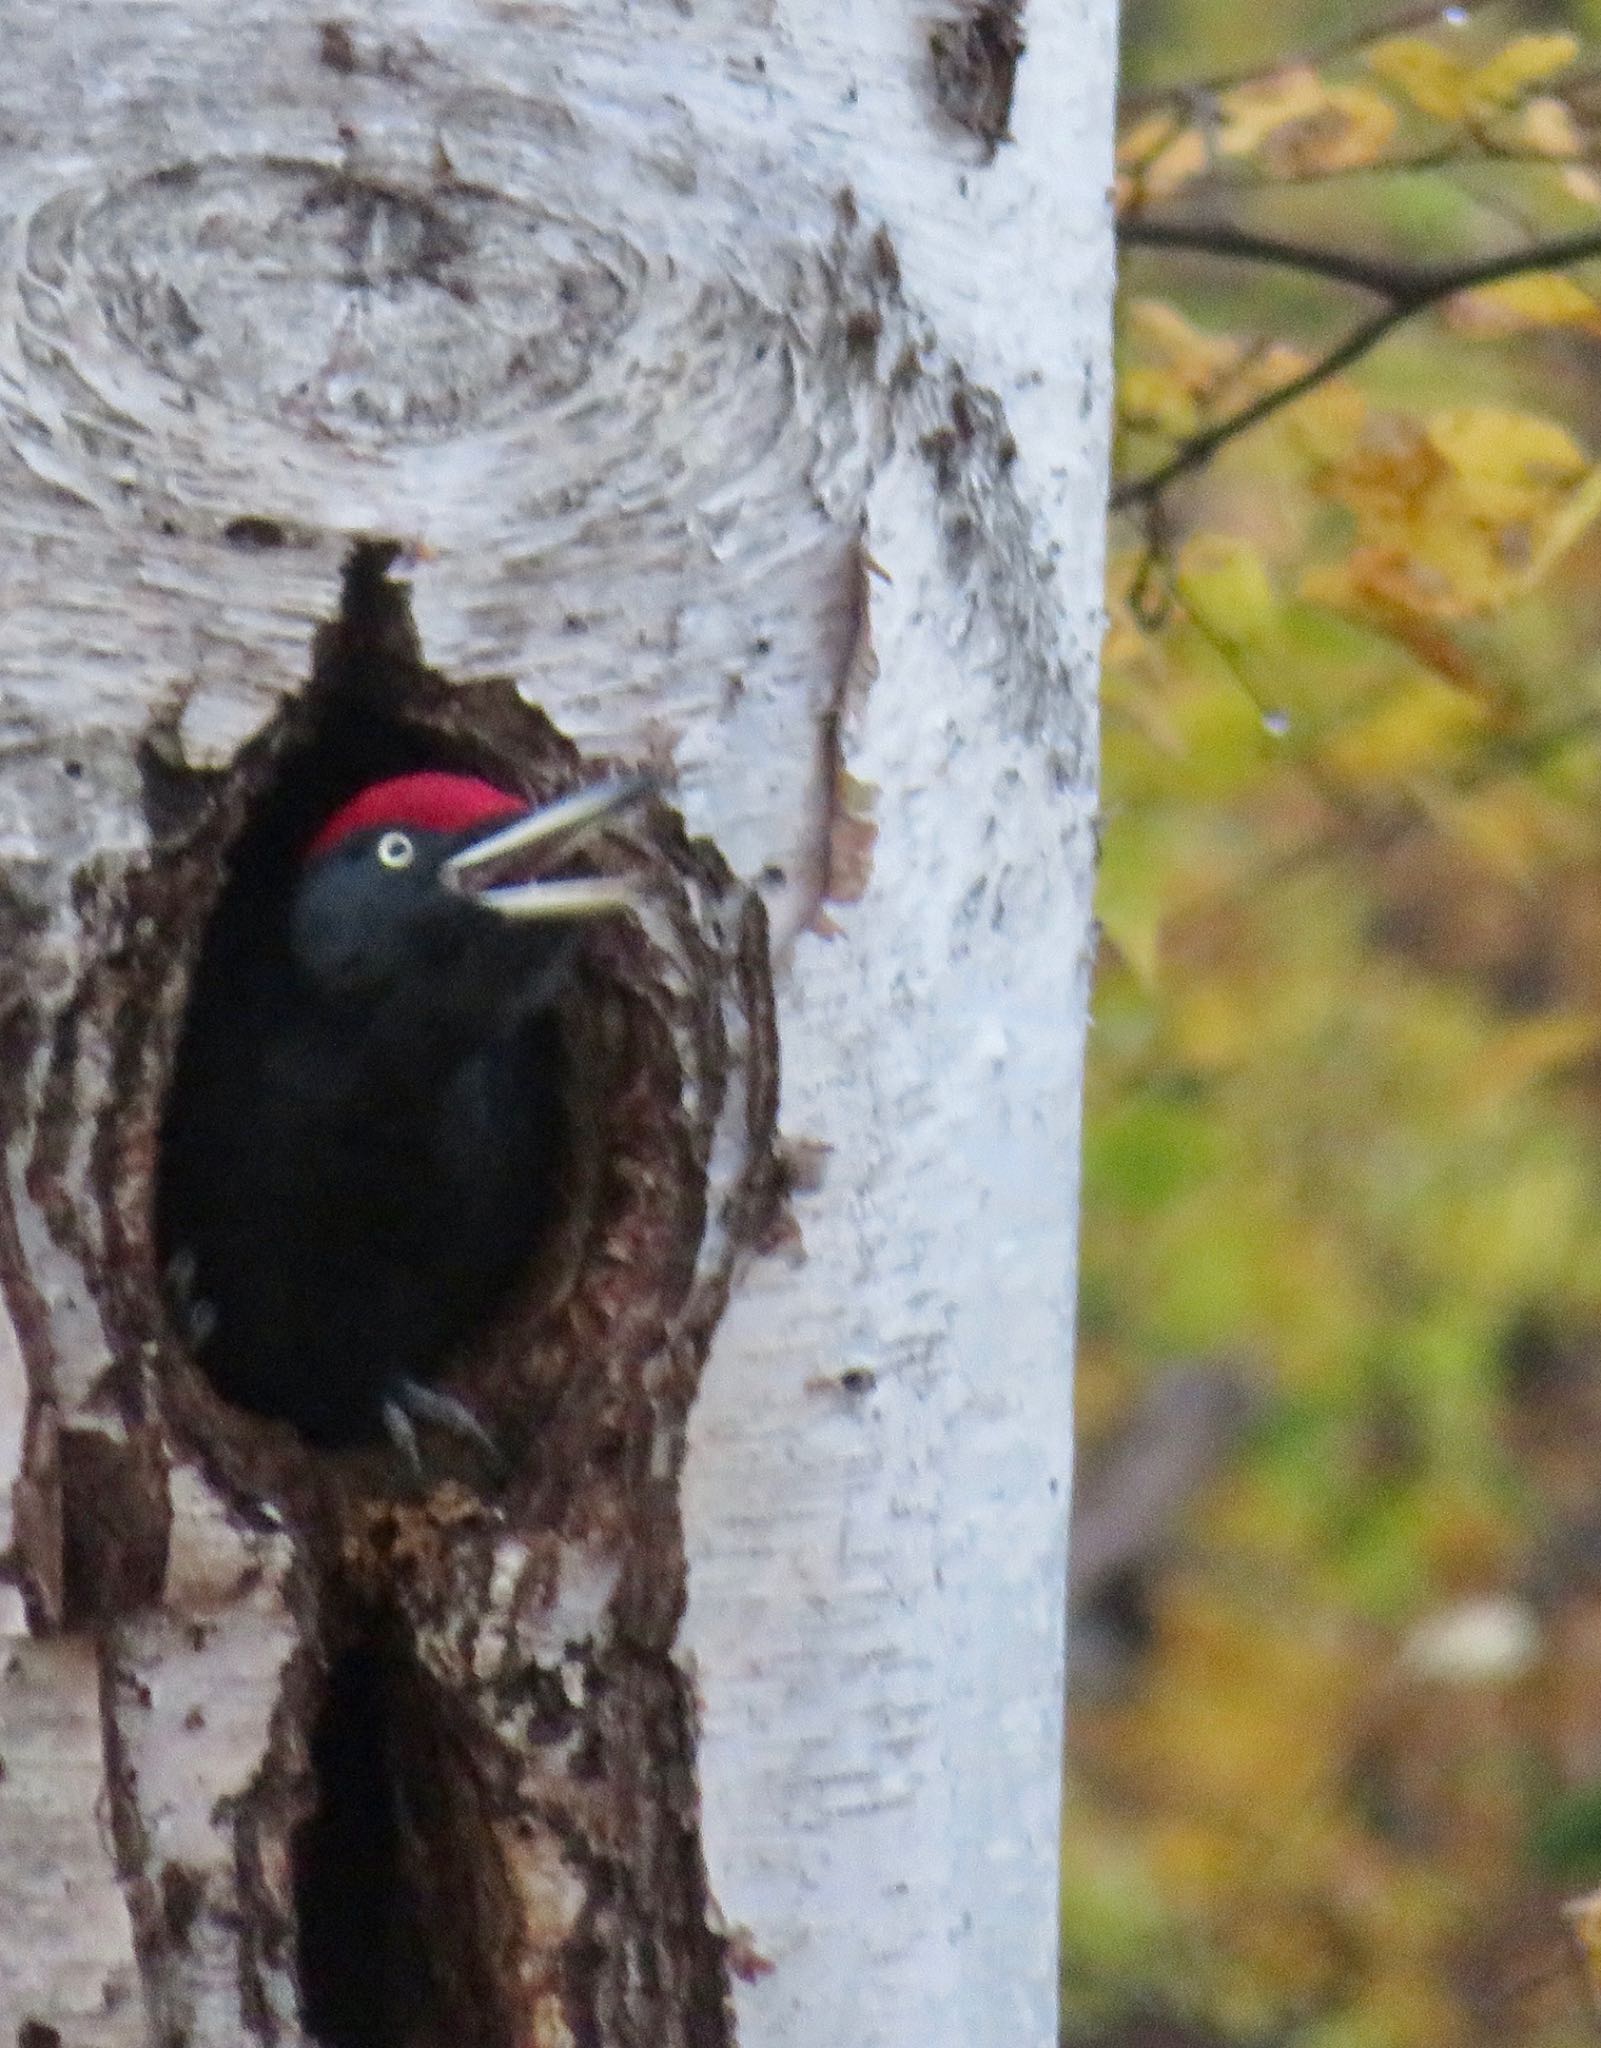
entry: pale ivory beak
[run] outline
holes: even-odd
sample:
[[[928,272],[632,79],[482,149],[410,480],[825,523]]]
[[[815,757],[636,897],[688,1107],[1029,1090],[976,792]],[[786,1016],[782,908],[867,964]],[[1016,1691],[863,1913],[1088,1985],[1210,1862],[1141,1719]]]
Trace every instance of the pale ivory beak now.
[[[460,850],[444,862],[439,871],[440,883],[505,916],[531,920],[584,917],[630,909],[638,899],[635,886],[625,877],[539,879],[539,870],[560,864],[621,813],[650,794],[654,786],[647,776],[635,775],[611,780],[554,800]],[[495,882],[493,876],[511,865],[534,869],[533,878]]]

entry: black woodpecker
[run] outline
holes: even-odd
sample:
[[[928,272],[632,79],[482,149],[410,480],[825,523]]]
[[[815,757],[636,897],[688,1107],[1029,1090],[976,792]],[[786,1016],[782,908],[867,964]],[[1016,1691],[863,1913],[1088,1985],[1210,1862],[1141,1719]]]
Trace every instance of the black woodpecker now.
[[[284,899],[202,959],[163,1131],[158,1230],[173,1310],[218,1392],[249,1410],[287,1420],[318,1446],[355,1445],[386,1431],[415,1463],[415,1421],[429,1421],[488,1442],[468,1409],[432,1384],[455,1348],[503,1299],[554,1214],[564,1146],[562,1046],[553,1005],[573,967],[583,921],[626,908],[633,898],[626,878],[551,875],[648,788],[642,778],[606,782],[538,808],[475,777],[428,771],[378,782],[343,805],[312,837]]]

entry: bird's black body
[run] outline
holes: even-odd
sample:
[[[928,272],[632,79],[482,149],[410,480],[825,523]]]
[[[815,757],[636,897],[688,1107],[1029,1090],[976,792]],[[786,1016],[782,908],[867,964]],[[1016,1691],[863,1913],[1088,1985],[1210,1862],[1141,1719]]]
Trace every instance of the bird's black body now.
[[[563,1150],[562,1044],[553,1005],[575,953],[575,925],[502,914],[440,878],[444,862],[486,834],[482,824],[459,832],[375,826],[348,832],[302,864],[284,901],[262,904],[253,930],[234,924],[203,958],[164,1130],[161,1235],[176,1307],[217,1390],[248,1409],[290,1420],[312,1442],[336,1446],[368,1439],[449,1361],[452,1350],[503,1298],[553,1215]]]

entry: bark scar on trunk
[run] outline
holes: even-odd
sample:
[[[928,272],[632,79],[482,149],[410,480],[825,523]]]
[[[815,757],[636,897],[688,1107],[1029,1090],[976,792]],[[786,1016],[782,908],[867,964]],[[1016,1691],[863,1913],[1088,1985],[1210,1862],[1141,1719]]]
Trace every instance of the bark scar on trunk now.
[[[1011,108],[1017,68],[1025,47],[1021,24],[1023,0],[984,0],[954,20],[938,23],[928,32],[936,100],[948,118],[980,139],[985,149],[985,161],[992,161],[1001,143],[1013,140],[1010,131]]]

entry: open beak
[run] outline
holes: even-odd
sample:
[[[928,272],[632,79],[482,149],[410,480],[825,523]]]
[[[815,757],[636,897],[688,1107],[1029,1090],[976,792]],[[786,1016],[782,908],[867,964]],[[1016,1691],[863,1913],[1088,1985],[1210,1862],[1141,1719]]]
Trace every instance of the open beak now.
[[[612,876],[545,879],[546,872],[570,859],[588,840],[653,790],[651,779],[638,775],[607,781],[556,800],[508,824],[450,856],[439,869],[440,882],[485,907],[512,918],[534,920],[586,917],[631,908],[637,897],[630,880]]]

